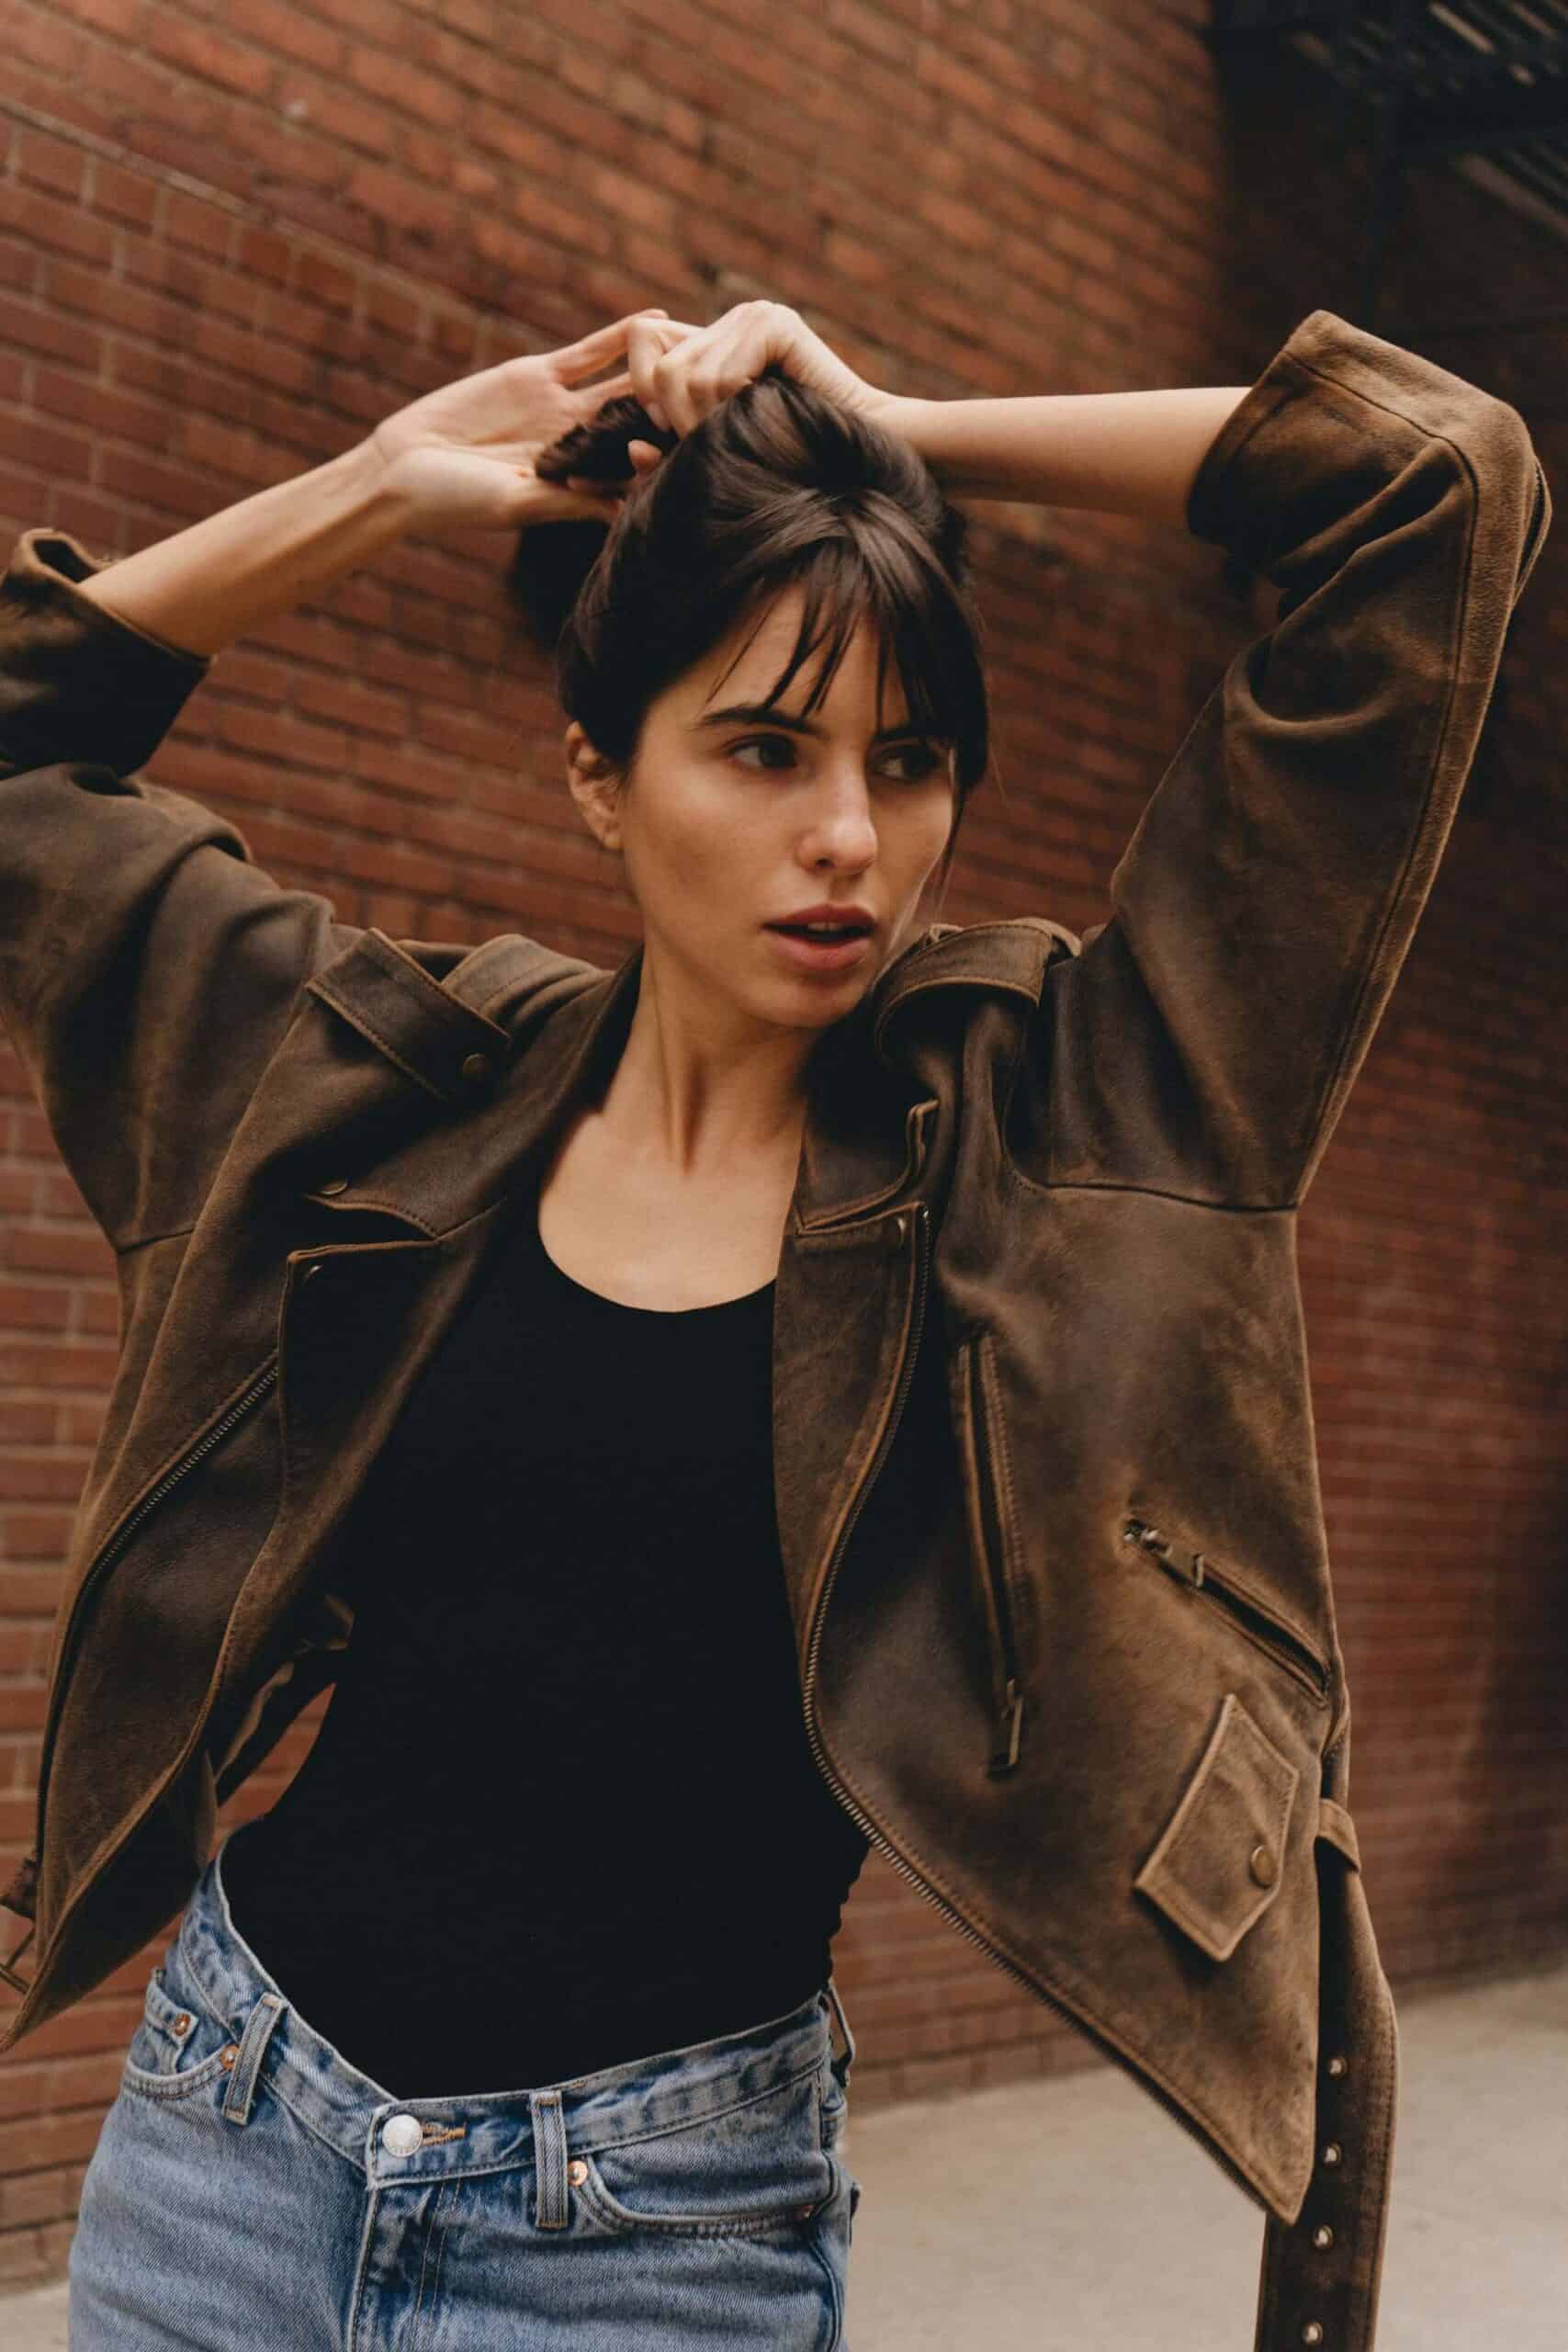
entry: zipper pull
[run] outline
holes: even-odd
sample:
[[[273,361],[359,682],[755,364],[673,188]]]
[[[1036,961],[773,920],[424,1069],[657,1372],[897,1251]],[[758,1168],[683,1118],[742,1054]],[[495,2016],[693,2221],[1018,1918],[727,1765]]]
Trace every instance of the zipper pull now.
[[[1023,1698],[1015,1678],[1009,1678],[1005,1687],[1006,1694],[999,1720],[998,1740],[987,1766],[988,1776],[997,1777],[1014,1769],[1019,1759],[1023,1703]]]
[[[1124,1522],[1123,1540],[1136,1542],[1152,1553],[1169,1572],[1193,1589],[1201,1589],[1204,1582],[1206,1562],[1202,1554],[1176,1544],[1156,1528],[1134,1516]]]

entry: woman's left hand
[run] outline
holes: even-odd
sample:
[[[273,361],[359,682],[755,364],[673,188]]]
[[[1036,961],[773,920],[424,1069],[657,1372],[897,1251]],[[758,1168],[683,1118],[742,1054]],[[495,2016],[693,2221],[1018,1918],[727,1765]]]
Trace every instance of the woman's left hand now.
[[[853,412],[874,417],[888,404],[890,396],[864,381],[787,305],[760,298],[737,304],[705,328],[644,311],[630,319],[625,366],[634,392],[655,424],[683,436],[725,400],[775,362],[795,379]],[[651,470],[661,454],[654,444],[633,438],[628,447],[639,474]]]
[[[607,401],[632,393],[635,379],[627,372],[604,377],[601,370],[623,359],[630,344],[646,350],[645,329],[669,324],[661,309],[617,319],[557,351],[510,359],[453,381],[412,401],[378,424],[365,443],[378,462],[379,479],[404,500],[411,522],[422,528],[487,526],[512,528],[540,521],[583,519],[614,520],[620,501],[604,482],[569,486],[536,476],[533,459],[576,425],[587,424]]]

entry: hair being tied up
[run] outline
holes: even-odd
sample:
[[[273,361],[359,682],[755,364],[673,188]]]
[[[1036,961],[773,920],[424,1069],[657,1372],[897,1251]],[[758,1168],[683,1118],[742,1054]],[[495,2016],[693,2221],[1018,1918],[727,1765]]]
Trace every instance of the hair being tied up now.
[[[723,401],[684,436],[654,426],[636,397],[616,398],[537,458],[543,478],[618,481],[632,474],[627,438],[648,439],[664,453],[659,465],[633,483],[613,525],[577,520],[532,526],[521,534],[508,584],[536,644],[554,654],[557,688],[565,717],[577,719],[596,749],[619,767],[631,764],[649,705],[731,632],[789,585],[804,587],[803,623],[790,660],[767,698],[778,702],[816,645],[829,640],[805,708],[813,711],[826,694],[857,621],[869,618],[880,636],[879,688],[890,653],[897,662],[912,725],[953,744],[957,815],[988,763],[988,707],[981,650],[983,626],[969,586],[965,518],[949,503],[924,461],[907,441],[771,366]]]

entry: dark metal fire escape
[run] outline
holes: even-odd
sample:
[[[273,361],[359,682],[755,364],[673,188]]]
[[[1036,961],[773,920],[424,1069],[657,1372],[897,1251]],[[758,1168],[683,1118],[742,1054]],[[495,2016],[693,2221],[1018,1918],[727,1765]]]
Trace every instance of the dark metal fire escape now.
[[[1564,240],[1562,279],[1568,285],[1568,0],[1214,0],[1206,40],[1217,55],[1271,49],[1314,66],[1336,99],[1340,132],[1370,149],[1371,198],[1358,265],[1357,317],[1372,331],[1411,341],[1568,328],[1568,300],[1507,315],[1379,323],[1389,231],[1402,171],[1442,158]],[[1530,417],[1568,417],[1568,403],[1529,401]]]

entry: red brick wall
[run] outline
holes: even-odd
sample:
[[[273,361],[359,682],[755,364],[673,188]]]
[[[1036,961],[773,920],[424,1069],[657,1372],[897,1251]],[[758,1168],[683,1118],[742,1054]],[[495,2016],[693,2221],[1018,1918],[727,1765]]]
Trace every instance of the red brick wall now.
[[[1308,308],[1360,315],[1351,260],[1368,202],[1364,175],[1293,68],[1217,70],[1197,36],[1199,1],[1098,10],[1082,0],[835,0],[804,14],[742,0],[536,0],[527,10],[377,0],[0,0],[0,535],[48,522],[123,553],[334,453],[417,390],[653,300],[699,321],[755,292],[793,302],[869,377],[942,397],[1250,380]],[[1356,1803],[1386,1959],[1401,1988],[1540,1965],[1568,1950],[1561,1411],[1568,1343],[1561,1158],[1568,1129],[1562,1052],[1565,549],[1543,555],[1514,637],[1479,775],[1399,989],[1303,1217],[1302,1255],[1329,1532],[1356,1703]],[[631,912],[570,810],[544,665],[518,650],[497,582],[505,546],[483,536],[408,543],[225,655],[150,771],[237,819],[263,865],[395,934],[473,939],[516,927],[609,961],[635,936]],[[976,509],[1003,784],[976,803],[947,911],[961,921],[1037,909],[1087,925],[1139,809],[1227,658],[1268,616],[1224,581],[1218,553],[1174,528],[1078,513]],[[15,1057],[0,1044],[0,1870],[26,1846],[55,1577],[114,1363],[117,1312],[109,1256],[59,1163]],[[867,2101],[1077,2064],[1086,2046],[963,1943],[874,1858],[852,1898],[837,1958]],[[59,2268],[80,2183],[139,2004],[146,1958],[0,2063],[0,2279]],[[1561,282],[1561,242],[1436,166],[1404,191],[1378,324],[1541,307]],[[1557,489],[1566,451],[1547,344],[1520,335],[1452,343],[1420,345],[1524,408]],[[310,1736],[304,1724],[230,1817],[267,1804]]]

